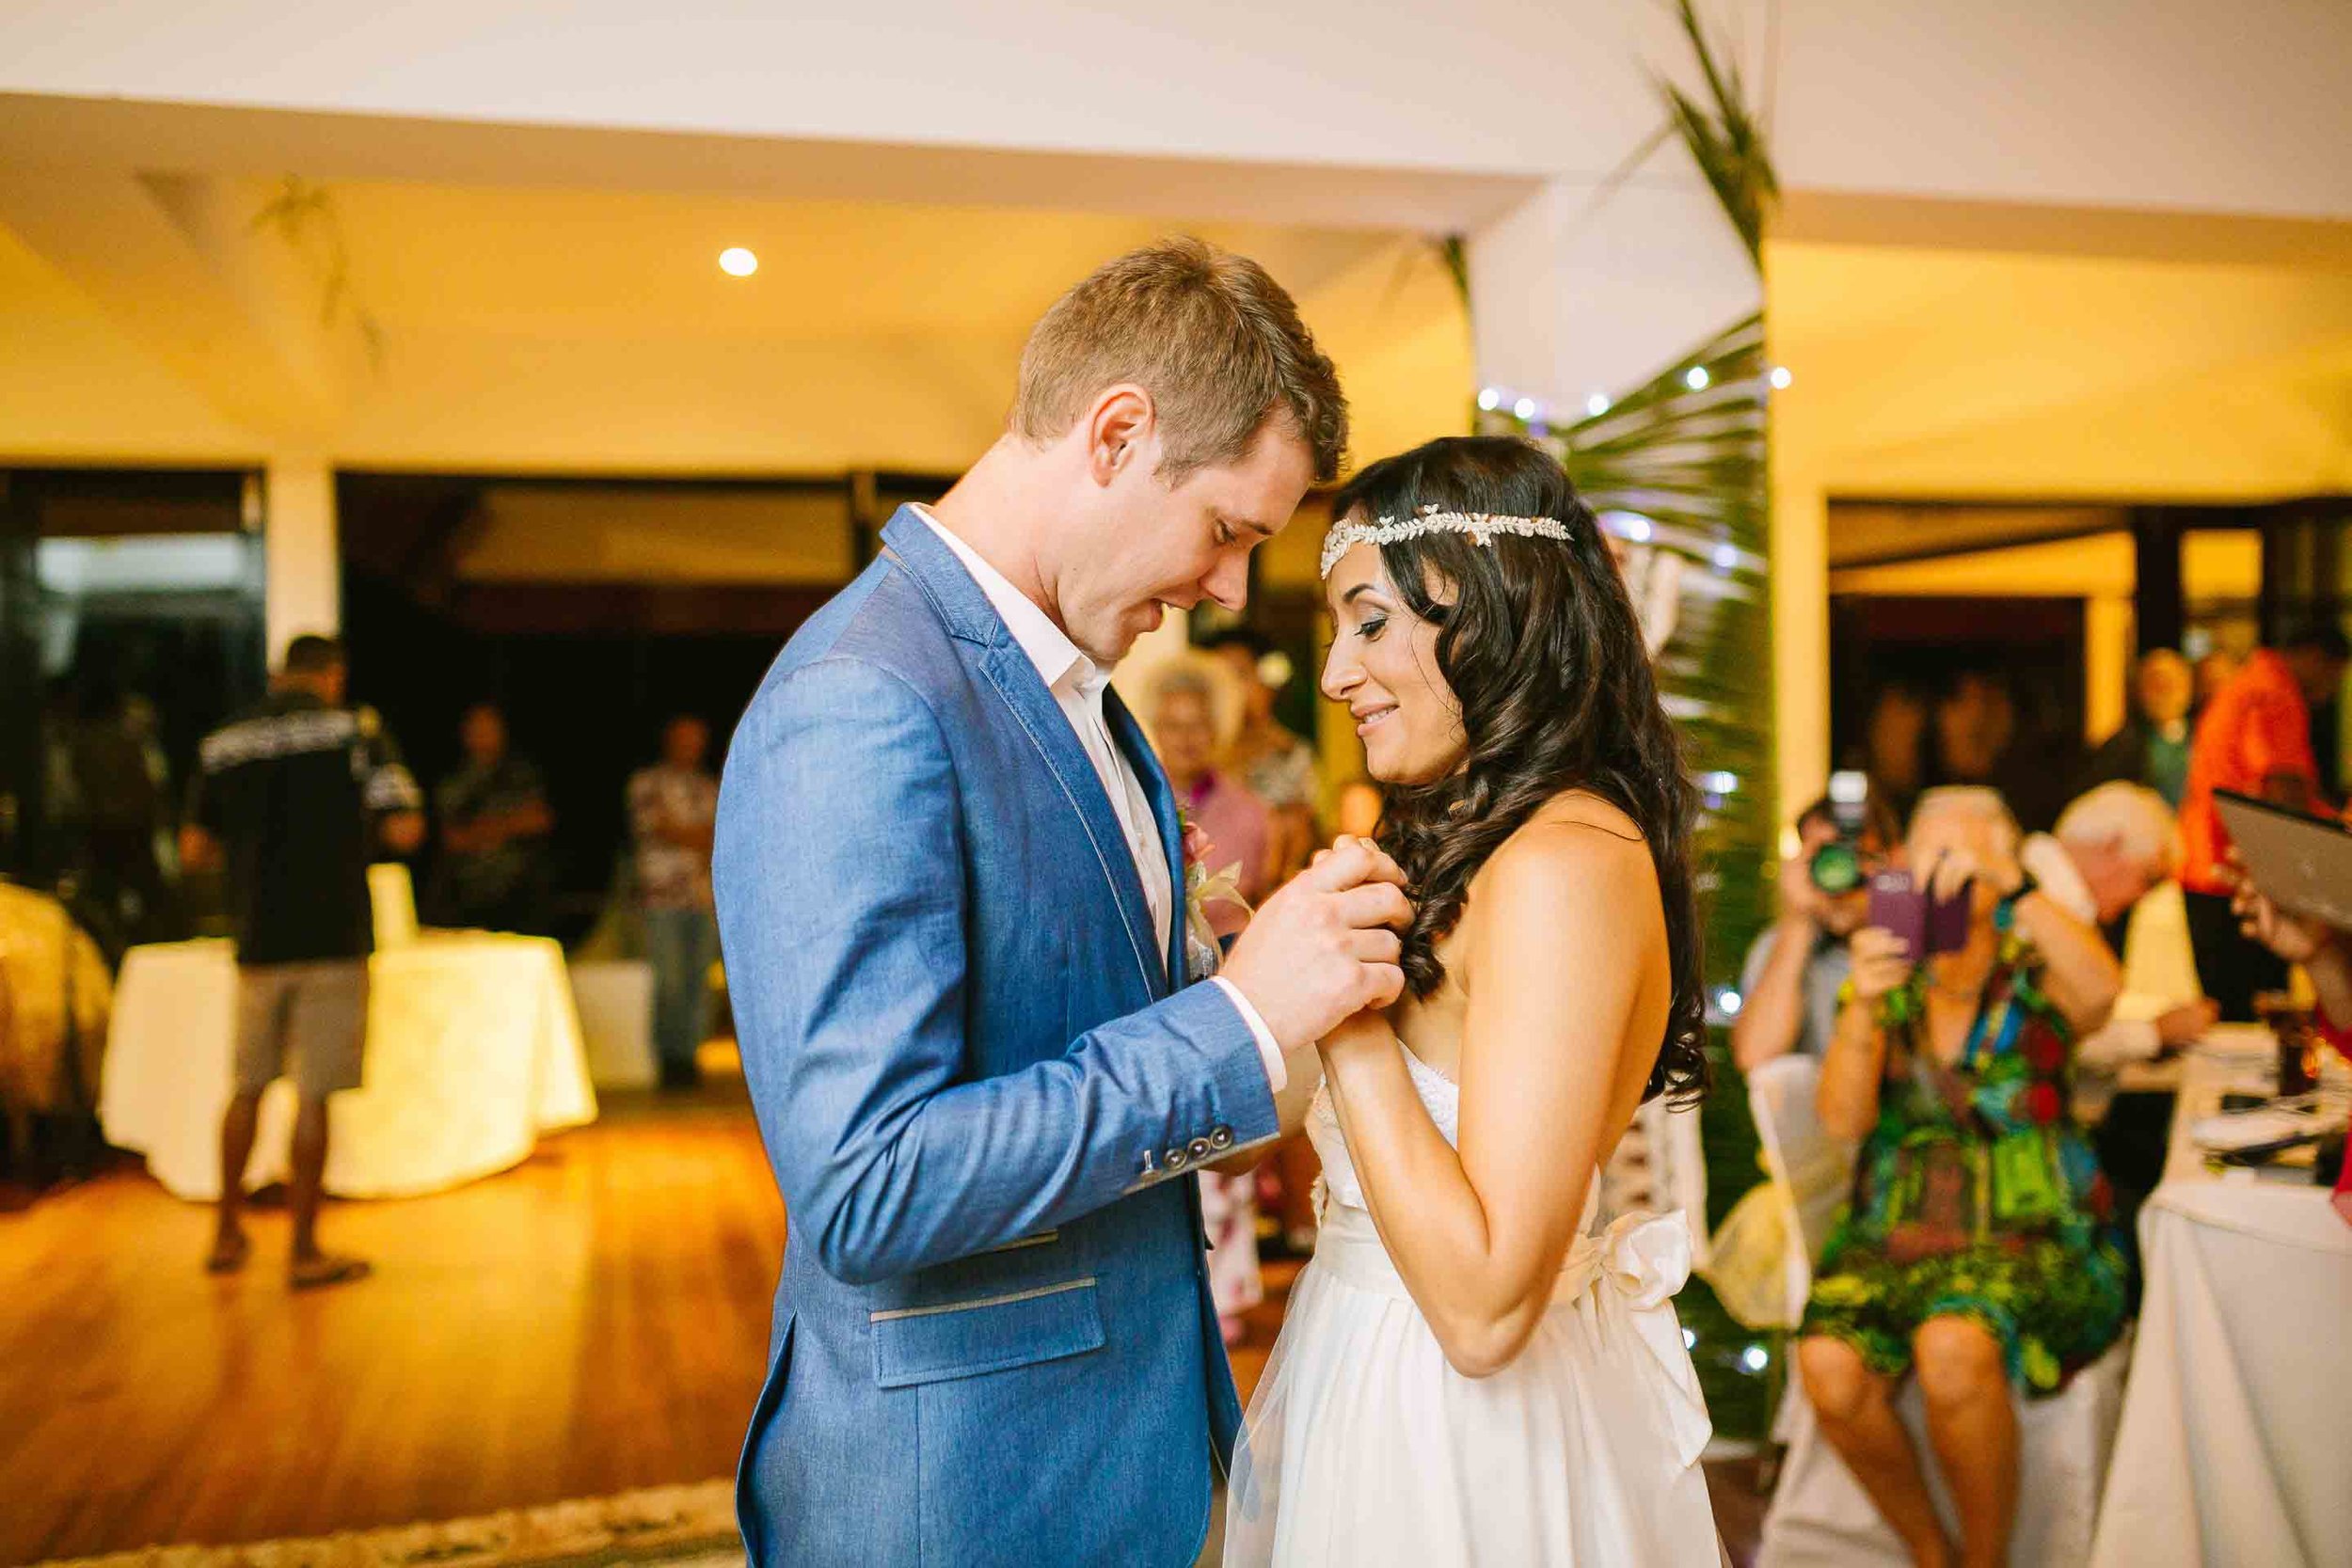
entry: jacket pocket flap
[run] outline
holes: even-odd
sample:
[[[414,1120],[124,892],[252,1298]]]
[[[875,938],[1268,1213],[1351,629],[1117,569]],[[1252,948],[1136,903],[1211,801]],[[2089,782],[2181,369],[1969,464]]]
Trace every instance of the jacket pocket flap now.
[[[1077,1354],[1102,1347],[1105,1339],[1093,1277],[967,1301],[876,1312],[870,1315],[877,1386],[886,1388],[973,1376]]]

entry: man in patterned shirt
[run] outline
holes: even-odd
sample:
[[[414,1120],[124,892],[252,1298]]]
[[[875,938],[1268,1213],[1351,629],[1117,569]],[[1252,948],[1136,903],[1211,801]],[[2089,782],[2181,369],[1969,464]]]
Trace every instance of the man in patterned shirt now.
[[[364,1277],[367,1263],[320,1249],[315,1222],[327,1148],[327,1098],[360,1085],[373,930],[366,866],[379,845],[395,853],[412,852],[423,839],[422,798],[373,710],[346,708],[344,653],[336,640],[307,634],[294,639],[264,703],[204,738],[183,847],[183,861],[200,866],[224,858],[240,973],[234,1082],[221,1133],[222,1172],[218,1228],[207,1269],[226,1274],[243,1267],[250,1248],[241,1223],[244,1187],[262,1092],[278,1075],[292,1074],[299,1100],[290,1179],[293,1233],[290,1282],[298,1290]]]
[[[639,770],[628,782],[628,802],[635,847],[635,879],[644,919],[646,950],[656,982],[655,1036],[662,1087],[690,1088],[699,1079],[695,1054],[704,1036],[708,971],[719,956],[719,934],[714,911],[710,869],[718,784],[706,766],[710,733],[702,720],[691,714],[673,718],[663,731],[660,764]]]

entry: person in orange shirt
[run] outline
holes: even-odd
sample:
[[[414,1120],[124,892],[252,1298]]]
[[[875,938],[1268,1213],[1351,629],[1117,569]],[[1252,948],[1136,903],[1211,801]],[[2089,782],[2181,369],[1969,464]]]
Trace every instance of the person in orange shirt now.
[[[2185,851],[2182,874],[2190,938],[2201,983],[2226,1021],[2253,1022],[2253,996],[2284,986],[2286,966],[2274,954],[2242,935],[2230,905],[2234,883],[2225,863],[2231,844],[2215,807],[2215,791],[2231,790],[2312,813],[2327,811],[2311,735],[2311,705],[2329,698],[2343,683],[2352,649],[2341,628],[2323,623],[2295,633],[2275,649],[2257,649],[2209,703],[2196,728],[2179,818]]]

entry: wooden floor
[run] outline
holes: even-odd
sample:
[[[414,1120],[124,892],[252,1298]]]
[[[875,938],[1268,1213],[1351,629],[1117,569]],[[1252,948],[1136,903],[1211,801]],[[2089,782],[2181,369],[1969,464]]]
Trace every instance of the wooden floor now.
[[[350,1288],[296,1296],[284,1288],[284,1213],[255,1214],[256,1259],[241,1278],[202,1275],[211,1212],[170,1197],[134,1165],[0,1217],[0,1564],[179,1542],[230,1543],[449,1517],[729,1474],[760,1377],[785,1220],[740,1088],[690,1105],[609,1102],[599,1124],[549,1140],[517,1170],[443,1196],[395,1202],[331,1204],[321,1221],[326,1243],[373,1258],[377,1275]]]
[[[450,1194],[406,1201],[331,1204],[321,1223],[327,1244],[370,1256],[377,1275],[349,1289],[295,1296],[283,1287],[283,1212],[255,1214],[256,1259],[241,1278],[203,1275],[211,1211],[172,1198],[133,1165],[0,1217],[0,1566],[179,1542],[225,1544],[456,1517],[730,1474],[761,1372],[785,1221],[739,1082],[688,1102],[608,1098],[598,1124],[548,1140],[523,1167]],[[1233,1361],[1245,1400],[1264,1367],[1298,1264],[1274,1261]],[[1750,1478],[1711,1467],[1718,1516],[1738,1562],[1749,1560],[1759,1503]]]

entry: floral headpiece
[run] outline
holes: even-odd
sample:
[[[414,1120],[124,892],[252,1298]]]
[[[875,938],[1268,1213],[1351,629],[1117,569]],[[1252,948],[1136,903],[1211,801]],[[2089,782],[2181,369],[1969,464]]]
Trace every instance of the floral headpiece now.
[[[1478,546],[1490,546],[1495,535],[1504,533],[1565,541],[1573,537],[1569,525],[1557,519],[1547,517],[1442,511],[1434,504],[1422,508],[1410,517],[1344,522],[1333,527],[1326,537],[1321,557],[1321,577],[1327,578],[1340,558],[1358,543],[1380,546],[1438,532],[1467,533]]]

